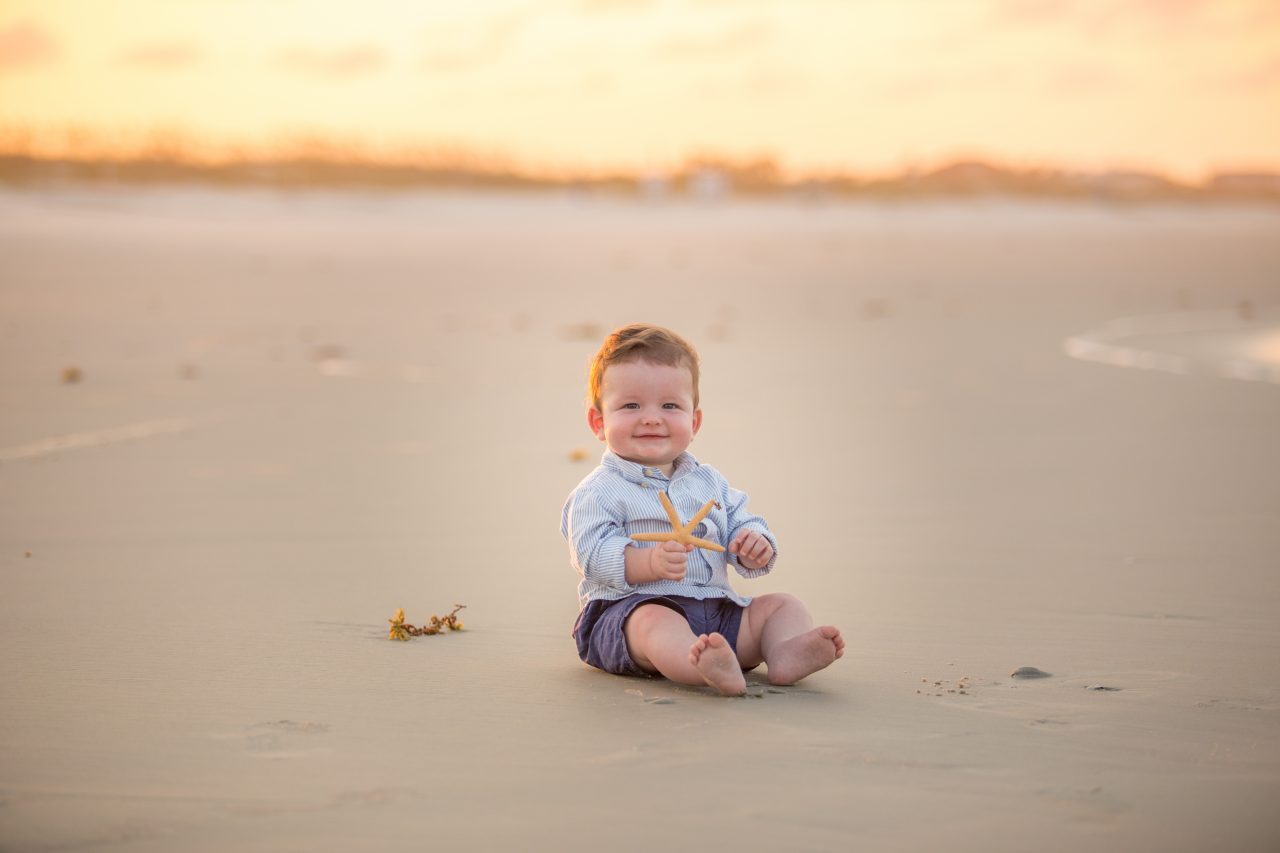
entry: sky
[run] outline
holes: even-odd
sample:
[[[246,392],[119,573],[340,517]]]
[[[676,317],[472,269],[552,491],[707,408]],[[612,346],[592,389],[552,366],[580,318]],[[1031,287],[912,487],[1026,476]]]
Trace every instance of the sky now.
[[[536,170],[664,170],[699,155],[775,159],[786,171],[884,173],[972,157],[1028,168],[1148,169],[1192,179],[1217,171],[1280,170],[1280,0],[465,0],[0,0],[0,133],[40,152],[96,155],[170,143],[193,155],[219,157],[322,142],[377,156],[451,150]]]

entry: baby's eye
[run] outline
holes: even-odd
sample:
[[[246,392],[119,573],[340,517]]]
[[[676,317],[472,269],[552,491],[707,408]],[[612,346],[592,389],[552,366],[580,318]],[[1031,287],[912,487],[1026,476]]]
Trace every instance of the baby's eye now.
[[[679,404],[673,403],[667,403],[663,405],[663,408],[668,409],[679,409]]]
[[[634,402],[628,403],[623,404],[622,409],[634,409],[639,408],[639,404]]]

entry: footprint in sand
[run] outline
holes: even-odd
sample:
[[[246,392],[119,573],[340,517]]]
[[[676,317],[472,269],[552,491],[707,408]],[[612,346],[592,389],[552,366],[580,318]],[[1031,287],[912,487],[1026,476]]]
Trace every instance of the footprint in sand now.
[[[247,749],[254,757],[269,759],[298,758],[328,752],[328,748],[319,745],[316,739],[328,733],[329,724],[307,721],[295,721],[287,719],[256,724],[245,729],[243,735]]]
[[[1131,810],[1131,805],[1098,785],[1090,789],[1076,788],[1044,788],[1034,791],[1035,796],[1075,812],[1075,818],[1094,822],[1109,821]]]
[[[670,704],[675,704],[677,700],[667,697],[660,697],[656,696],[645,698],[642,690],[632,688],[628,688],[625,692],[630,695],[640,698],[647,704],[661,705]]]
[[[740,697],[762,699],[766,694],[785,695],[790,692],[804,692],[757,684],[753,682],[748,684],[747,691]],[[627,688],[625,693],[643,700],[646,704],[659,705],[676,704],[679,700],[663,696],[655,696],[645,697],[643,690],[633,688]]]

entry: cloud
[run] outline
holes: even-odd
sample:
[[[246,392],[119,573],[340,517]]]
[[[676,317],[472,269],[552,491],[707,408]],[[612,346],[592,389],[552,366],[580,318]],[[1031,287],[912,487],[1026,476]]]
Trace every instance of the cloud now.
[[[800,6],[815,5],[824,0],[788,0],[784,2],[780,0],[693,0],[692,5],[713,9],[717,8],[750,7],[758,8],[762,6],[780,8],[784,10]],[[829,3],[844,3],[848,0],[825,0]]]
[[[1046,82],[1046,87],[1049,93],[1054,96],[1069,97],[1095,94],[1110,91],[1121,85],[1123,81],[1114,71],[1096,65],[1078,64],[1068,64],[1051,70]]]
[[[1219,78],[1217,82],[1221,88],[1237,92],[1255,92],[1280,87],[1280,58],[1274,58],[1255,65],[1236,74]]]
[[[706,59],[741,55],[753,51],[769,42],[774,36],[773,24],[758,20],[745,22],[737,26],[722,31],[672,36],[661,41],[657,46],[657,52],[664,57],[679,59]]]
[[[436,49],[428,52],[422,66],[429,71],[455,71],[491,62],[508,52],[511,46],[528,24],[530,17],[528,13],[512,13],[488,22],[476,30],[469,32],[440,33],[441,39],[453,46],[445,49]]]
[[[579,87],[581,92],[590,96],[599,96],[612,94],[616,90],[618,81],[615,75],[607,71],[595,70],[582,75],[579,80]]]
[[[756,102],[764,99],[788,96],[804,90],[810,82],[800,70],[771,63],[750,63],[727,74],[723,73],[698,79],[691,83],[701,97],[718,99],[743,98]]]
[[[634,11],[652,8],[655,4],[654,0],[576,0],[574,5],[578,10],[589,13],[605,13]]]
[[[1209,0],[995,0],[991,12],[997,24],[1015,27],[1054,27],[1075,30],[1090,36],[1103,36],[1115,33],[1190,37],[1227,36],[1251,31],[1279,20],[1280,5],[1271,0],[1236,0],[1232,2]]]
[[[52,35],[35,24],[28,22],[22,22],[0,30],[0,71],[36,66],[53,62],[59,55],[59,45]]]
[[[161,42],[141,45],[128,49],[119,56],[118,63],[128,67],[144,69],[169,70],[187,67],[195,64],[200,60],[201,52],[197,45],[181,42]]]
[[[1076,3],[1071,0],[999,0],[995,6],[994,13],[998,20],[1007,24],[1027,26],[1058,22],[1071,16],[1076,10]]]
[[[386,64],[386,55],[382,50],[371,46],[353,46],[334,49],[295,48],[287,50],[278,55],[277,64],[288,69],[311,76],[330,78],[347,78],[367,75],[377,71]]]
[[[1099,62],[1047,60],[1033,67],[1007,62],[998,62],[907,70],[874,80],[872,89],[882,96],[903,102],[986,94],[1014,97],[1035,94],[1052,98],[1084,98],[1112,92],[1127,85],[1129,81],[1122,73]]]
[[[921,101],[937,97],[950,97],[965,93],[1004,92],[1017,85],[1024,79],[1025,73],[1021,68],[1005,64],[958,66],[907,71],[870,80],[871,88],[881,96],[902,102]]]
[[[1129,27],[1166,34],[1192,34],[1199,35],[1207,21],[1206,14],[1211,11],[1211,4],[1205,0],[1123,0],[1111,6],[1106,13],[1097,13],[1098,25],[1104,30]]]

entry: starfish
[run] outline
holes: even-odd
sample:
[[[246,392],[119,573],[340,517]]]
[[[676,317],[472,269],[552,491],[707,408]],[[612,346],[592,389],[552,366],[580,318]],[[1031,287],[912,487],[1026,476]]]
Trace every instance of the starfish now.
[[[700,548],[723,552],[724,547],[714,542],[692,536],[692,531],[705,517],[716,503],[714,500],[708,501],[688,523],[683,523],[665,492],[659,492],[659,497],[674,529],[668,533],[646,533],[632,534],[630,538],[637,541],[674,541],[683,544],[691,544]]]

